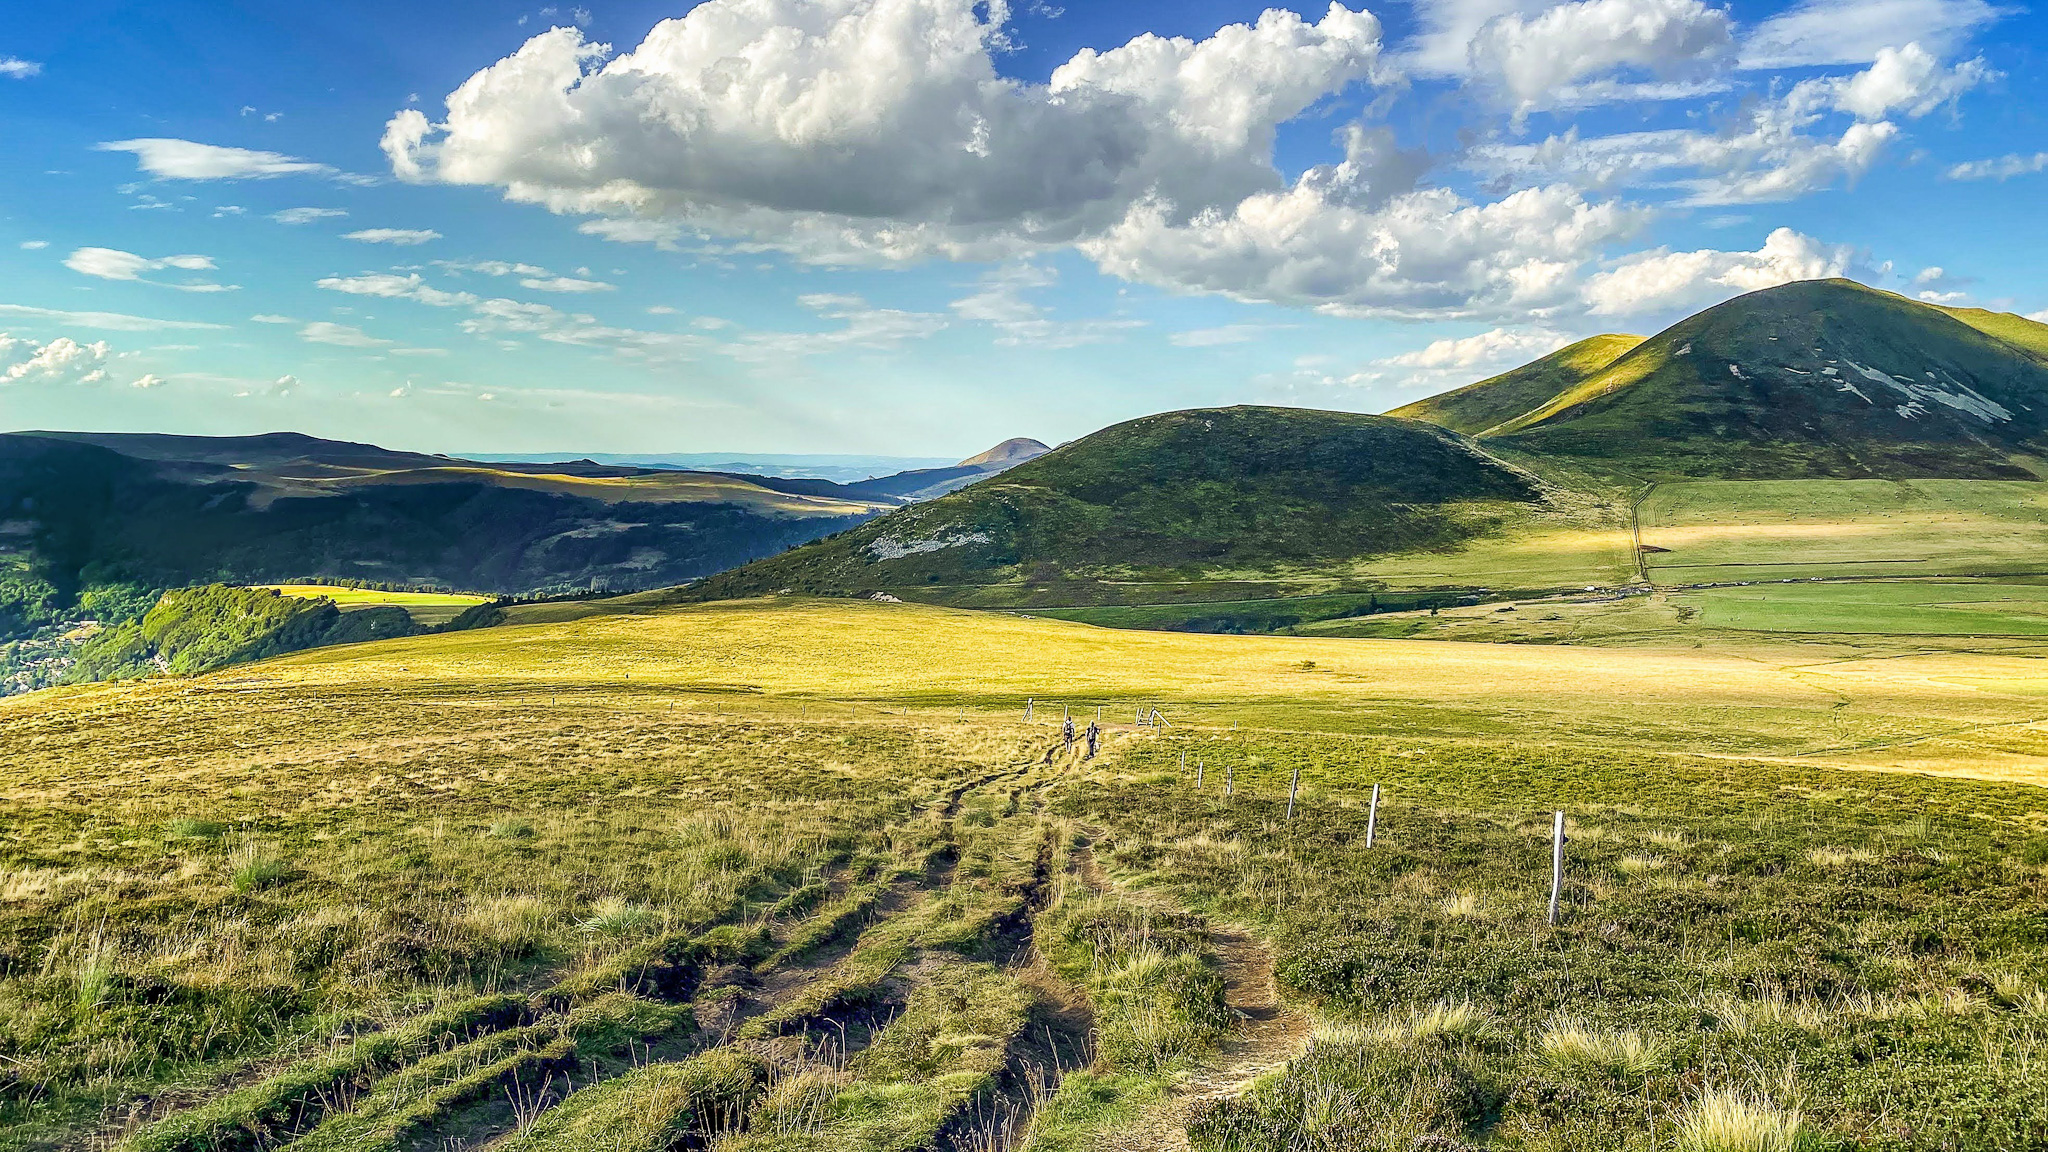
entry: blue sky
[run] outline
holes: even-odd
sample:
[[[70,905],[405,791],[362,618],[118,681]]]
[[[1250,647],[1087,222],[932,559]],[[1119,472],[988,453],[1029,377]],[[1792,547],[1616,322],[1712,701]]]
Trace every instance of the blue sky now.
[[[218,433],[288,429],[434,451],[829,452],[963,455],[1015,434],[1059,442],[1120,419],[1176,407],[1257,401],[1374,411],[1480,378],[1597,331],[1651,331],[1720,298],[1791,279],[1843,274],[1916,296],[2048,316],[2041,204],[2048,192],[2048,22],[2020,5],[1977,0],[1574,0],[1423,0],[1377,7],[940,0],[711,0],[707,3],[257,5],[249,3],[83,3],[22,8],[0,34],[0,425]]]

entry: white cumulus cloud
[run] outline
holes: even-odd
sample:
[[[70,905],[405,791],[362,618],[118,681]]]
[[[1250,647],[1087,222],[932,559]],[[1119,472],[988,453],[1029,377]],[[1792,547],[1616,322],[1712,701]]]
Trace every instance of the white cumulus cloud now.
[[[1796,281],[1846,276],[1855,254],[1849,246],[1831,246],[1785,227],[1773,230],[1760,250],[1753,252],[1706,250],[1687,252],[1654,251],[1634,254],[1587,281],[1583,295],[1593,314],[1626,315],[1694,309],[1736,295]]]
[[[1479,27],[1470,45],[1471,71],[1481,81],[1498,87],[1513,105],[1523,111],[1577,102],[1574,84],[1623,69],[1665,78],[1703,73],[1733,51],[1732,21],[1727,13],[1695,0],[1583,0],[1558,5],[1531,17],[1509,12]]]
[[[169,269],[192,271],[211,270],[216,266],[210,257],[189,254],[149,258],[125,251],[96,247],[83,247],[73,251],[64,261],[66,266],[79,273],[101,279],[146,282],[189,292],[212,293],[238,290],[238,286],[191,279],[178,283],[150,280],[144,281],[141,273]]]
[[[0,75],[12,79],[26,79],[40,74],[43,68],[40,63],[26,60],[11,56],[0,55]]]
[[[81,343],[69,337],[59,337],[44,343],[0,333],[0,385],[29,384],[81,385],[101,383],[107,379],[111,363],[118,355],[105,341]]]
[[[407,229],[373,228],[360,230],[344,234],[344,238],[367,243],[380,243],[404,246],[418,245],[442,238],[442,233],[429,229]]]
[[[1587,187],[1669,185],[1689,190],[1684,201],[1701,206],[1782,201],[1855,180],[1871,169],[1902,132],[1888,116],[1922,117],[1994,75],[1979,59],[1947,67],[1915,44],[1903,48],[1881,52],[1869,69],[1851,75],[1809,78],[1796,84],[1781,97],[1754,104],[1724,130],[1667,129],[1584,138],[1574,129],[1533,144],[1485,145],[1471,151],[1466,163],[1480,171],[1515,180],[1548,177]],[[1843,115],[1851,121],[1831,129],[1823,121]]]
[[[1960,163],[1951,167],[1946,174],[1952,180],[2001,180],[2048,171],[2048,151],[2031,155],[2013,154],[1990,159]]]
[[[1484,366],[1514,366],[1549,354],[1571,343],[1573,337],[1548,328],[1537,327],[1524,329],[1497,328],[1468,337],[1439,339],[1421,349],[1387,358],[1380,363],[1397,367],[1458,370]]]
[[[1404,193],[1375,208],[1349,203],[1334,190],[1306,179],[1291,191],[1250,197],[1229,213],[1214,212],[1177,225],[1163,208],[1142,206],[1107,235],[1082,246],[1105,270],[1128,279],[1215,292],[1247,300],[1311,306],[1346,315],[1449,316],[1546,309],[1568,301],[1576,271],[1602,244],[1631,234],[1642,222],[1641,214],[1613,203],[1590,203],[1575,190],[1561,185],[1527,189],[1490,204],[1471,204],[1444,188]]]
[[[565,276],[550,276],[526,277],[518,282],[530,290],[560,293],[588,293],[614,290],[615,285],[601,281]]]
[[[392,341],[372,336],[355,327],[326,321],[316,321],[308,324],[299,331],[300,338],[309,342],[345,347],[368,348],[389,346]]]
[[[300,207],[287,209],[271,214],[270,219],[278,223],[295,226],[308,224],[324,219],[344,217],[348,215],[347,211],[338,209],[315,207]]]
[[[98,144],[97,150],[133,153],[141,169],[157,178],[200,181],[271,178],[290,175],[346,176],[333,167],[275,152],[212,145],[171,138],[140,138]]]
[[[439,124],[410,108],[392,118],[383,141],[395,173],[402,178],[500,186],[510,198],[598,216],[586,231],[671,244],[693,232],[742,237],[820,260],[1003,255],[1097,236],[1140,208],[1177,224],[1282,186],[1271,157],[1277,128],[1322,99],[1380,75],[1380,23],[1369,14],[1334,5],[1315,23],[1279,9],[1200,41],[1145,35],[1108,51],[1083,50],[1039,85],[1000,77],[993,54],[1006,45],[999,18],[971,0],[713,0],[655,27],[635,51],[616,56],[566,27],[541,34],[451,93]]]

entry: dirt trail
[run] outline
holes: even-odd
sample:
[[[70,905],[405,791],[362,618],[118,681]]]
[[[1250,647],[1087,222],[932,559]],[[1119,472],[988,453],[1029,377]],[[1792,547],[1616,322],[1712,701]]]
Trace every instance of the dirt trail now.
[[[1278,994],[1271,948],[1238,925],[1210,925],[1210,941],[1220,963],[1225,984],[1225,1002],[1238,1022],[1219,1050],[1172,1090],[1169,1098],[1134,1125],[1110,1136],[1100,1146],[1107,1152],[1187,1152],[1186,1124],[1192,1109],[1201,1103],[1235,1096],[1259,1076],[1300,1055],[1307,1047],[1311,1023],[1306,1015],[1283,1004]],[[1101,891],[1115,885],[1102,872],[1090,849],[1084,847],[1075,854],[1078,874],[1091,886]],[[1143,902],[1158,902],[1151,893],[1122,891],[1123,896]]]

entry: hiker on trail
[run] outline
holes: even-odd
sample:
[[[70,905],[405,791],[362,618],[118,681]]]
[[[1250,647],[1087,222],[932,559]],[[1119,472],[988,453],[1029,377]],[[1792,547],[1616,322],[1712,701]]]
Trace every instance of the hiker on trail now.
[[[1076,740],[1076,730],[1070,715],[1064,719],[1062,731],[1065,752],[1071,753]]]
[[[1087,753],[1084,759],[1091,760],[1096,756],[1101,731],[1097,723],[1091,721],[1086,731],[1085,735],[1087,746]]]

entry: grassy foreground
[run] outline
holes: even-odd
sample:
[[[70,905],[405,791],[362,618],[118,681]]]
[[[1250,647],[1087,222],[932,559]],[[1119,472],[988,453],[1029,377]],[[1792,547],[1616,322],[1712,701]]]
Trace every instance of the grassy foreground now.
[[[1640,651],[1108,632],[1065,623],[874,603],[782,601],[574,616],[600,605],[537,606],[556,620],[310,652],[210,676],[57,690],[0,703],[0,1144],[29,1148],[728,1149],[1105,1148],[1181,1130],[1195,1149],[2028,1149],[2048,1143],[2048,1104],[2035,1067],[2048,1035],[2047,679],[2030,659],[1953,651],[1870,659],[1768,649]],[[1299,1027],[1243,1077],[1237,989],[1270,976]],[[1084,764],[1056,749],[1060,708],[1112,722],[1104,756]],[[1572,819],[1560,924],[1547,925],[1550,811]],[[1265,969],[1226,944],[1245,929],[1262,941]],[[1156,704],[1172,727],[1127,723]]]

